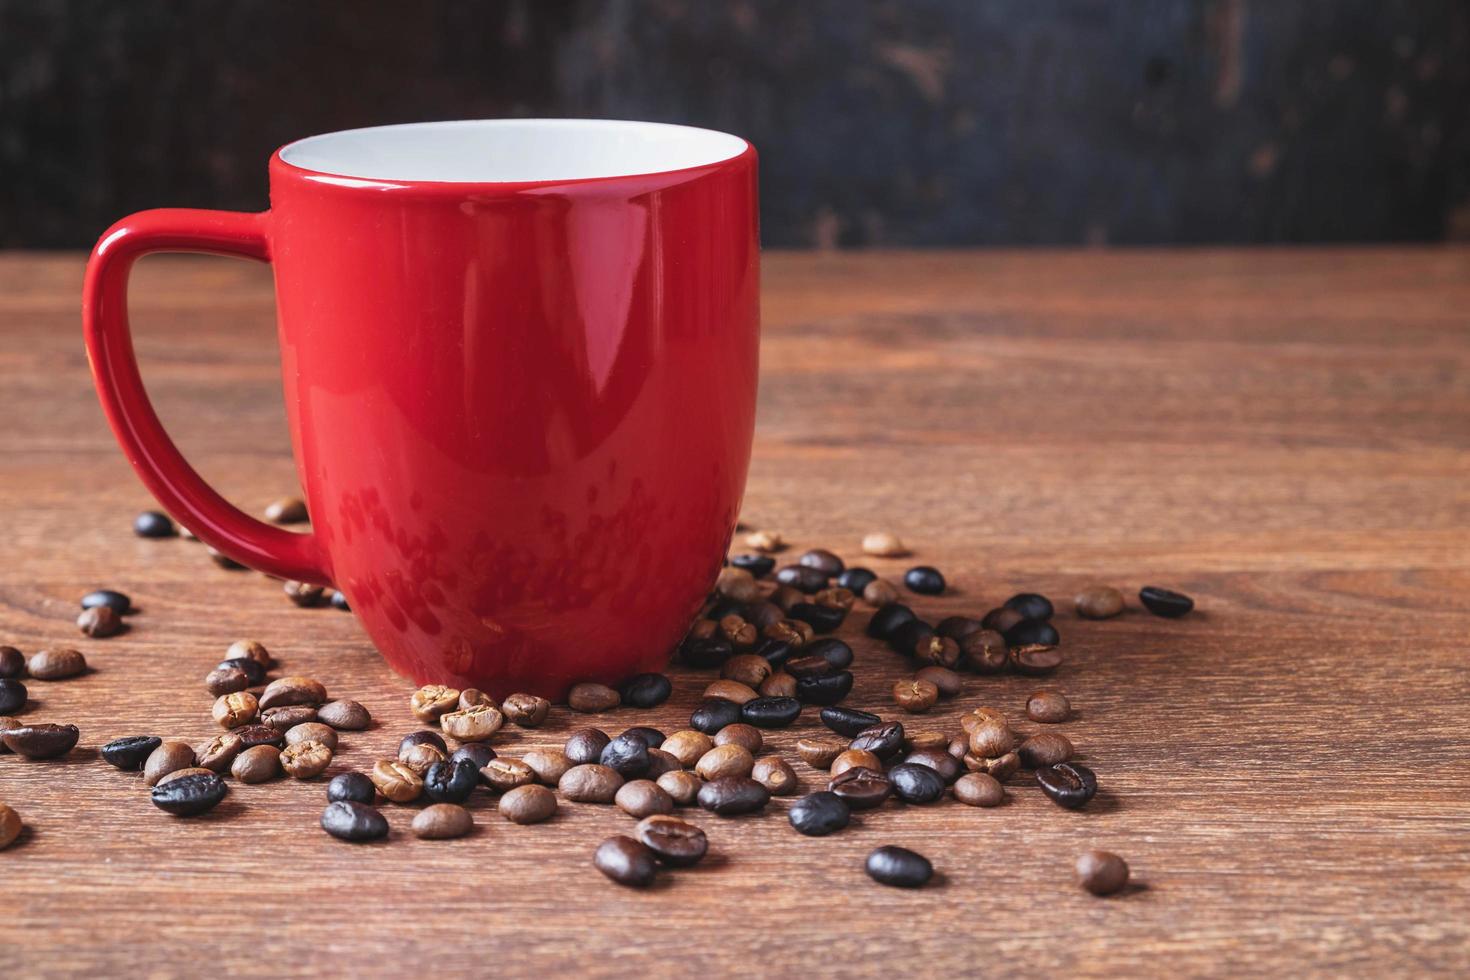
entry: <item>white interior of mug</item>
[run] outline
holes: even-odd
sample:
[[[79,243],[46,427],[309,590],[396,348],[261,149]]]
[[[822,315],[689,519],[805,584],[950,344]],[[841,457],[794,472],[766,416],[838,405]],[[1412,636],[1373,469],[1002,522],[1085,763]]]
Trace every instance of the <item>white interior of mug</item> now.
[[[279,155],[288,164],[316,172],[345,177],[381,180],[487,183],[586,179],[666,172],[716,163],[740,155],[748,145],[742,138],[711,130],[662,123],[568,119],[498,119],[404,124],[342,131],[301,139],[282,148]]]

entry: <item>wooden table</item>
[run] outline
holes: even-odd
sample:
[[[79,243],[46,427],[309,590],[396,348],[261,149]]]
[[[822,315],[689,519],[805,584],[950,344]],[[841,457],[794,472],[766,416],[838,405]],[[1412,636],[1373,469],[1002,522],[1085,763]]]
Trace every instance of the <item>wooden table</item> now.
[[[88,379],[77,317],[81,261],[76,255],[0,258],[0,515],[0,643],[79,646],[97,669],[81,680],[33,684],[32,718],[79,723],[83,746],[56,764],[0,756],[0,795],[25,816],[29,834],[1,856],[0,972],[10,976],[373,973],[429,969],[540,976],[790,974],[1460,973],[1470,969],[1470,656],[1470,250],[1355,249],[1326,251],[1028,252],[768,256],[761,414],[745,519],[854,558],[862,532],[893,528],[955,585],[944,598],[916,603],[926,616],[981,612],[1021,589],[1055,596],[1068,662],[1052,679],[1079,707],[1068,733],[1105,788],[1085,812],[1063,812],[1020,777],[1002,809],[887,807],[831,839],[798,838],[775,805],[766,819],[699,818],[714,842],[711,859],[643,894],[612,886],[589,866],[593,845],[632,823],[616,809],[568,804],[551,824],[516,828],[479,799],[475,837],[426,843],[407,836],[408,809],[388,808],[393,837],[382,846],[345,846],[317,830],[322,784],[239,785],[211,817],[182,822],[154,810],[139,779],[104,766],[95,749],[111,737],[147,731],[201,740],[213,732],[201,679],[234,638],[258,637],[292,670],[369,706],[381,727],[345,738],[336,768],[369,766],[411,728],[406,683],[385,669],[350,615],[291,607],[269,579],[214,567],[196,542],[133,538],[129,520],[150,502],[106,431]],[[145,261],[132,303],[145,378],[185,453],[233,499],[254,508],[295,487],[279,393],[269,271],[243,263],[180,257]],[[1137,611],[1107,623],[1077,620],[1066,599],[1088,582],[1176,587],[1197,597],[1198,611],[1175,622]],[[886,842],[911,845],[933,857],[943,880],[919,893],[878,887],[862,875],[863,856]],[[122,637],[86,641],[73,627],[78,595],[100,585],[126,590],[142,610]],[[1138,886],[1111,900],[1088,897],[1071,880],[1076,854],[1097,845],[1127,856]],[[1017,718],[1035,680],[972,678],[961,699],[917,724],[950,728],[961,708],[995,704]],[[899,659],[863,639],[853,703],[886,708]],[[654,713],[621,712],[598,722],[681,728],[705,678],[679,670],[674,700]],[[559,743],[571,722],[561,709],[544,731],[507,736],[501,751]],[[787,754],[805,725],[769,739]],[[872,560],[886,574],[907,563]]]

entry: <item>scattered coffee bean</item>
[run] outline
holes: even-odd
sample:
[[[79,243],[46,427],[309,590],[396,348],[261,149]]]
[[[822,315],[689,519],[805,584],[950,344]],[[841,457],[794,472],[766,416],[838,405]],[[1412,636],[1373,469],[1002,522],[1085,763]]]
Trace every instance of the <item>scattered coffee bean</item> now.
[[[738,603],[750,602],[758,597],[758,591],[754,577],[749,571],[735,567],[725,567],[720,571],[713,590],[718,595]]]
[[[958,644],[955,640],[930,633],[925,641],[915,643],[912,655],[919,663],[946,669],[952,668],[960,664],[961,656]]]
[[[839,575],[845,570],[845,565],[841,558],[830,551],[823,549],[810,549],[798,558],[798,564],[802,566],[812,568],[829,578]]]
[[[357,701],[345,699],[340,699],[326,703],[317,709],[317,717],[319,721],[339,731],[359,731],[367,729],[371,723],[371,716],[367,709]]]
[[[795,792],[798,786],[798,778],[795,772],[785,760],[775,754],[756,759],[750,776],[765,787],[774,796],[784,796]]]
[[[773,673],[774,668],[763,656],[753,653],[734,656],[721,666],[721,678],[753,688],[757,687]]]
[[[1079,884],[1086,890],[1094,895],[1105,896],[1119,892],[1127,885],[1130,875],[1129,866],[1123,858],[1111,852],[1100,850],[1092,850],[1082,853],[1076,863],[1076,872]]]
[[[746,606],[745,619],[759,631],[763,631],[768,627],[784,618],[785,609],[773,602],[764,600]],[[770,641],[763,641],[758,647],[757,652],[764,656],[764,648]]]
[[[585,764],[572,767],[560,779],[558,789],[566,799],[575,802],[610,804],[614,801],[617,790],[623,785],[624,780],[614,769],[598,764]]]
[[[935,627],[936,634],[958,641],[984,628],[979,620],[969,617],[957,615],[946,617],[938,622]]]
[[[599,755],[599,763],[616,771],[624,779],[635,779],[644,775],[649,768],[648,743],[644,737],[636,733],[626,732],[610,740]]]
[[[226,660],[249,659],[260,665],[264,669],[270,669],[274,664],[274,660],[265,646],[256,640],[247,640],[234,641],[226,650]]]
[[[79,730],[76,725],[64,724],[39,723],[8,729],[0,738],[6,747],[16,754],[37,760],[56,758],[69,752],[78,742]]]
[[[398,751],[400,758],[410,747],[420,744],[428,744],[436,748],[442,753],[447,754],[447,744],[440,734],[432,730],[416,730],[404,736],[400,741]]]
[[[867,750],[850,748],[845,750],[834,759],[829,770],[830,776],[835,777],[850,769],[857,768],[865,768],[878,771],[882,771],[882,761],[873,753]]]
[[[727,744],[714,747],[704,754],[695,765],[695,772],[705,780],[734,776],[743,777],[751,775],[754,764],[754,758],[750,750],[739,744]]]
[[[797,683],[796,678],[787,672],[783,670],[774,673],[761,684],[758,693],[764,697],[795,697],[797,692]]]
[[[746,723],[766,729],[790,726],[801,715],[801,702],[795,698],[763,697],[749,701],[741,706],[741,716]]]
[[[690,806],[696,802],[698,792],[704,782],[695,774],[682,769],[665,773],[659,776],[656,781],[659,786],[667,792],[678,806]]]
[[[522,728],[537,728],[545,721],[549,714],[551,705],[549,700],[538,696],[522,693],[515,693],[506,698],[500,708],[508,720]]]
[[[932,646],[936,639],[943,642],[944,638],[937,637],[931,625],[921,620],[914,619],[903,623],[890,632],[885,640],[895,652],[907,657],[915,657]]]
[[[791,619],[807,624],[816,634],[825,634],[836,630],[843,622],[846,614],[844,609],[815,603],[800,603],[793,606],[788,614]]]
[[[259,698],[259,705],[261,709],[283,706],[295,706],[308,705],[314,708],[328,701],[326,690],[322,684],[311,678],[299,676],[287,676],[276,679],[266,686]]]
[[[498,809],[501,816],[513,823],[524,825],[542,822],[553,816],[558,808],[555,794],[544,785],[528,784],[510,789],[499,798]]]
[[[680,646],[680,658],[683,663],[697,669],[706,669],[718,667],[733,654],[733,648],[729,641],[722,636],[712,636],[687,641]]]
[[[799,649],[815,637],[815,632],[809,624],[800,620],[790,619],[784,619],[766,628],[763,632],[763,636],[767,639],[788,643],[793,647]]]
[[[320,775],[331,763],[333,754],[331,749],[320,741],[309,740],[288,745],[281,753],[281,764],[286,773],[296,779],[308,779]]]
[[[834,705],[846,698],[851,691],[853,684],[853,673],[844,670],[818,677],[797,678],[795,682],[796,692],[795,697],[801,704],[824,705],[829,706]]]
[[[878,715],[856,709],[840,707],[825,707],[820,714],[821,722],[829,729],[848,738],[855,737],[865,729],[881,723],[882,719]]]
[[[472,764],[477,772],[491,761],[496,758],[496,751],[483,743],[468,743],[461,746],[449,757],[448,762],[455,763],[466,761]],[[565,763],[565,756],[559,752],[554,754],[560,756]]]
[[[426,723],[435,723],[443,715],[458,709],[460,690],[442,685],[425,685],[417,690],[410,698],[410,709],[417,719]]]
[[[278,524],[290,524],[303,523],[309,520],[306,504],[301,498],[288,496],[276,499],[269,504],[264,511],[265,519]]]
[[[881,607],[873,614],[866,628],[867,636],[887,640],[898,629],[908,623],[913,622],[918,619],[909,607],[900,603],[892,602]]]
[[[337,610],[347,612],[351,612],[351,606],[346,594],[339,590],[335,590],[331,594],[329,602],[332,607]]]
[[[220,696],[214,703],[211,714],[215,722],[226,729],[232,729],[253,723],[257,717],[258,707],[257,699],[246,690]]]
[[[1060,636],[1055,627],[1045,620],[1024,620],[1003,632],[1007,645],[1013,649],[1028,646],[1057,646],[1060,642]]]
[[[903,580],[906,587],[916,593],[924,595],[939,595],[945,590],[946,584],[944,577],[938,570],[930,566],[917,566],[905,572]]]
[[[880,762],[885,762],[897,756],[903,747],[905,739],[904,726],[896,721],[869,726],[858,733],[846,748],[853,750],[872,753]]]
[[[423,778],[423,795],[437,803],[462,803],[467,800],[480,780],[480,770],[472,760],[462,759],[458,761],[447,760],[430,765]]]
[[[146,785],[153,786],[164,776],[171,772],[193,766],[196,758],[193,748],[182,741],[169,740],[164,742],[151,752],[144,764],[144,781]]]
[[[270,745],[279,749],[284,747],[286,743],[285,733],[269,725],[257,724],[234,729],[232,733],[240,739],[242,752],[258,745]]]
[[[960,674],[946,667],[932,665],[920,669],[915,674],[915,680],[928,682],[935,687],[940,698],[951,698],[960,694],[963,689],[963,680]]]
[[[861,595],[869,584],[877,579],[877,574],[865,567],[850,567],[838,575],[835,580],[838,587],[846,589],[855,595]]]
[[[1016,736],[1005,722],[987,717],[977,723],[967,727],[969,738],[969,750],[975,755],[986,758],[998,757],[1012,751],[1016,743]]]
[[[730,556],[730,564],[734,567],[748,572],[753,578],[758,579],[762,578],[773,570],[775,562],[770,556],[750,554]]]
[[[652,883],[657,873],[657,863],[654,851],[630,837],[619,835],[606,840],[595,850],[593,863],[595,867],[611,880],[621,885],[632,887],[646,887]]]
[[[473,829],[473,820],[471,814],[463,806],[449,802],[441,802],[430,805],[415,815],[410,825],[411,832],[418,838],[431,840],[452,839],[463,837]]]
[[[195,748],[196,764],[201,767],[217,773],[227,772],[243,747],[242,743],[238,736],[232,733],[225,733]]]
[[[959,802],[972,806],[986,808],[998,806],[1004,801],[1005,791],[1001,783],[991,775],[983,772],[970,772],[960,777],[953,785],[954,796]]]
[[[229,789],[221,777],[213,773],[187,775],[163,785],[154,785],[151,794],[153,805],[175,816],[194,816],[212,809],[224,798]]]
[[[243,674],[247,681],[246,687],[263,685],[266,681],[266,668],[257,661],[246,657],[240,657],[225,660],[219,663],[215,669],[217,671],[235,671]]]
[[[1016,610],[1003,606],[990,610],[982,619],[982,626],[987,629],[1002,633],[1025,621],[1026,617]]]
[[[672,693],[672,683],[668,677],[660,673],[643,673],[630,678],[620,686],[620,696],[622,703],[639,708],[653,708],[666,702]]]
[[[1044,596],[1033,593],[1019,593],[1006,600],[1002,607],[1014,610],[1027,620],[1050,620],[1054,614],[1054,607],[1050,600]]]
[[[1025,739],[1018,747],[1017,753],[1023,766],[1029,769],[1037,769],[1056,765],[1070,759],[1076,753],[1072,743],[1063,735],[1053,732],[1044,732]]]
[[[285,581],[283,585],[283,592],[294,605],[303,608],[314,608],[322,605],[326,600],[326,591],[322,586],[298,581]]]
[[[815,641],[803,648],[803,657],[818,657],[825,661],[834,672],[848,669],[853,663],[853,652],[850,645],[838,639],[832,638],[824,638]]]
[[[213,563],[223,569],[231,571],[241,571],[248,570],[246,566],[227,555],[211,545],[206,545],[206,552]]]
[[[785,666],[785,671],[793,676],[798,681],[804,678],[810,678],[826,676],[834,672],[832,665],[824,658],[820,656],[803,655],[790,659]]]
[[[157,511],[146,511],[137,515],[133,522],[133,531],[136,536],[146,538],[162,538],[175,536],[176,532],[174,523],[168,515]]]
[[[708,685],[702,695],[707,699],[715,699],[731,701],[739,706],[758,697],[758,693],[746,685],[732,680],[717,680]]]
[[[830,779],[827,789],[842,799],[852,810],[863,810],[876,808],[889,798],[893,791],[892,784],[879,768],[856,767],[848,769]]]
[[[344,801],[372,805],[376,797],[376,788],[369,776],[357,771],[349,771],[334,776],[327,785],[327,797],[330,802]]]
[[[797,753],[807,765],[820,770],[829,770],[835,758],[849,746],[841,740],[836,738],[821,736],[810,736],[799,739],[796,744]]]
[[[1008,663],[1008,647],[1002,634],[990,629],[983,629],[967,635],[959,641],[961,662],[970,669],[980,674],[993,674],[1002,671]]]
[[[901,557],[907,555],[908,551],[903,542],[894,534],[884,531],[867,533],[863,538],[861,544],[862,551],[867,554],[883,557]]]
[[[856,596],[851,590],[840,587],[830,587],[815,593],[812,597],[812,601],[819,606],[841,611],[844,615],[851,610],[856,600]]]
[[[721,729],[713,738],[713,746],[720,746],[730,744],[739,745],[753,754],[760,752],[764,744],[764,737],[759,729],[749,724],[736,722]]]
[[[87,668],[85,657],[78,650],[67,648],[40,650],[29,658],[27,668],[29,675],[35,679],[48,681],[66,679],[83,674]]]
[[[280,762],[281,750],[271,745],[263,744],[244,749],[236,756],[231,765],[230,772],[240,782],[246,784],[258,784],[277,778],[283,771]]]
[[[697,863],[707,854],[708,842],[705,833],[697,826],[679,818],[656,813],[641,819],[635,830],[639,842],[652,851],[659,862],[672,867],[687,867]]]
[[[499,708],[488,704],[481,704],[462,710],[446,713],[440,717],[439,722],[444,733],[461,742],[476,742],[488,740],[503,727],[505,719]]]
[[[307,722],[291,727],[284,735],[285,744],[290,745],[313,740],[321,743],[334,753],[338,750],[339,738],[336,730],[319,722]]]
[[[865,866],[866,872],[873,880],[886,885],[909,888],[921,887],[932,878],[933,868],[930,860],[915,852],[898,846],[885,846],[876,849],[868,857]]]
[[[962,757],[962,762],[969,771],[985,773],[1003,783],[1018,771],[1020,766],[1018,753],[1012,751],[996,757],[982,757],[968,752]]]
[[[731,644],[735,650],[747,650],[753,648],[760,638],[760,630],[739,615],[732,613],[721,617],[718,622],[719,631]]]
[[[962,715],[959,720],[961,727],[967,735],[977,727],[992,722],[997,722],[1001,724],[1009,724],[1004,712],[996,708],[988,706],[979,706]]]
[[[938,702],[939,690],[936,685],[929,681],[916,678],[898,680],[892,688],[894,699],[903,710],[912,713],[925,713]]]
[[[730,776],[706,782],[697,794],[697,802],[703,808],[722,816],[733,816],[759,811],[769,802],[770,793],[762,784],[748,777]]]
[[[1110,586],[1100,585],[1087,588],[1075,597],[1075,606],[1078,616],[1088,619],[1099,620],[1111,618],[1120,614],[1124,608],[1124,597],[1120,591]]]
[[[789,565],[775,571],[775,580],[780,584],[790,586],[805,594],[809,595],[827,587],[829,577],[817,569],[802,565]]]
[[[220,667],[212,671],[206,676],[205,685],[209,693],[218,697],[232,693],[245,691],[250,685],[248,678],[244,672],[234,667]]]
[[[819,791],[810,794],[795,802],[788,811],[788,819],[794,829],[806,836],[825,836],[844,829],[850,822],[851,807],[840,795],[829,791]]]
[[[10,678],[2,678],[0,682],[0,714],[8,714],[18,711],[26,704],[28,696],[27,688],[21,681]]]
[[[564,773],[574,764],[563,751],[556,749],[533,749],[523,754],[521,761],[531,769],[539,783],[549,786],[556,786]]]
[[[378,760],[368,776],[378,792],[390,801],[401,804],[411,802],[419,797],[423,788],[422,778],[406,764],[397,760]]]
[[[106,608],[119,617],[126,615],[131,611],[131,599],[125,594],[111,590],[96,590],[85,595],[81,598],[80,603],[83,612],[96,608]],[[87,627],[79,620],[78,625],[87,633]]]
[[[364,842],[382,839],[387,836],[390,828],[386,819],[372,804],[350,799],[331,801],[324,810],[320,819],[321,828],[336,839],[351,842]]]
[[[1018,673],[1029,676],[1042,676],[1050,673],[1061,665],[1063,659],[1059,650],[1050,645],[1024,645],[1011,649],[1009,657],[1012,668]]]
[[[599,729],[590,727],[575,730],[569,736],[564,744],[563,752],[574,765],[597,763],[603,750],[611,740],[607,733]]]
[[[12,807],[0,802],[0,850],[7,848],[18,838],[23,828],[23,824],[17,812]]]
[[[899,589],[886,579],[878,578],[866,584],[861,594],[863,599],[867,604],[876,608],[880,608],[897,603],[900,597]]]
[[[1149,613],[1166,618],[1179,618],[1190,612],[1194,607],[1194,601],[1184,594],[1153,586],[1142,588],[1138,597]]]
[[[901,799],[912,804],[925,804],[936,802],[944,795],[946,784],[943,778],[933,769],[927,766],[911,763],[900,763],[889,770],[887,775],[893,786],[894,793]]]
[[[683,730],[672,733],[663,743],[662,748],[677,758],[684,767],[694,766],[704,754],[714,747],[714,742],[708,734],[694,730]]]
[[[98,605],[84,610],[77,619],[77,626],[82,633],[93,638],[107,638],[120,633],[124,628],[122,617],[110,607]]]
[[[108,763],[118,769],[125,771],[136,771],[141,769],[152,752],[162,744],[162,740],[155,736],[140,735],[125,737],[113,740],[104,745],[100,751],[101,757]]]
[[[537,777],[535,771],[530,766],[519,760],[499,757],[488,762],[480,769],[480,779],[494,791],[503,793],[515,788],[534,783]]]
[[[915,749],[904,757],[903,762],[907,764],[921,765],[934,770],[946,785],[953,784],[966,772],[960,761],[942,748]]]
[[[286,705],[263,710],[260,715],[260,722],[268,726],[274,728],[283,733],[297,725],[317,720],[317,709],[310,705]]]
[[[444,751],[429,743],[417,743],[405,748],[401,748],[399,760],[421,778],[433,764],[447,760],[447,756]]]
[[[904,747],[911,751],[934,749],[946,751],[950,743],[950,738],[946,733],[929,730],[918,732],[905,732]]]
[[[711,698],[703,701],[691,715],[690,724],[693,729],[712,735],[728,725],[741,721],[741,706],[736,702],[721,698]]]
[[[1076,763],[1064,762],[1054,766],[1036,769],[1036,778],[1043,791],[1052,801],[1065,808],[1077,809],[1085,805],[1095,795],[1097,788],[1096,775],[1087,767]]]
[[[175,771],[166,775],[160,779],[156,785],[162,787],[174,781],[174,780],[196,775],[220,775],[212,770],[202,767],[197,766]]]
[[[666,772],[682,769],[682,763],[669,753],[657,748],[650,747],[648,751],[649,761],[649,766],[644,778],[655,780],[661,775]]]
[[[25,671],[25,659],[21,651],[12,646],[0,646],[0,679],[12,679],[20,677]]]
[[[589,682],[573,685],[568,694],[568,705],[575,711],[585,713],[595,713],[610,710],[618,706],[620,697],[617,691],[605,685]]]
[[[624,783],[617,791],[614,798],[615,805],[634,818],[640,820],[652,815],[671,813],[674,807],[673,798],[653,781],[646,779],[638,779]]]
[[[477,688],[466,688],[461,691],[457,706],[458,710],[463,711],[476,706],[487,706],[494,707],[499,710],[499,702],[485,692]]]

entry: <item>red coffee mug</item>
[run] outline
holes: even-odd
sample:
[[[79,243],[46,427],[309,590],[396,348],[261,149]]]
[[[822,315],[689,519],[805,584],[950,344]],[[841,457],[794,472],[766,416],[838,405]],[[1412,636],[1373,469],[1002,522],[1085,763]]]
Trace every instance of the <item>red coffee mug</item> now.
[[[558,696],[578,680],[614,681],[663,666],[718,574],[739,510],[752,440],[758,363],[757,153],[745,140],[712,131],[652,123],[570,120],[496,120],[415,124],[339,132],[290,143],[270,159],[270,210],[259,214],[173,209],[140,212],[114,225],[98,242],[87,268],[83,314],[89,358],[107,419],[137,472],[166,510],[224,554],[266,573],[340,588],[390,664],[414,680]],[[181,457],[147,399],[133,354],[126,312],[128,270],[140,255],[158,251],[206,252],[270,261],[274,269],[285,394],[294,453],[313,524],[307,535],[264,524],[228,503]]]

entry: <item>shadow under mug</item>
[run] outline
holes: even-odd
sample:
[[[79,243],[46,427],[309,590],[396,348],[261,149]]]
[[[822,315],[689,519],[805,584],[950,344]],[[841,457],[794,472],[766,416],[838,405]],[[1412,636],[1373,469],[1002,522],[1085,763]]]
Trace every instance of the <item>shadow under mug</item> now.
[[[413,680],[557,696],[582,679],[610,683],[664,665],[718,574],[739,511],[753,435],[759,336],[756,152],[745,140],[712,131],[649,123],[577,120],[490,120],[392,126],[327,134],[288,144],[270,158],[270,210],[259,214],[177,209],[145,211],[123,219],[102,235],[87,266],[83,313],[89,359],[106,416],[135,470],[166,510],[219,551],[261,572],[340,588],[388,663]],[[139,256],[154,251],[204,252],[269,261],[274,270],[285,399],[296,464],[313,525],[300,535],[259,521],[223,500],[180,455],[148,401],[135,361],[126,313],[128,271]]]

